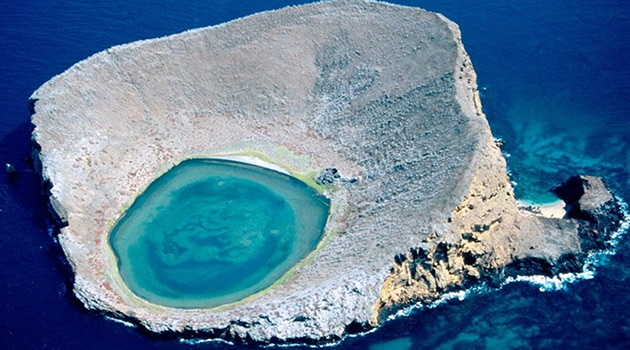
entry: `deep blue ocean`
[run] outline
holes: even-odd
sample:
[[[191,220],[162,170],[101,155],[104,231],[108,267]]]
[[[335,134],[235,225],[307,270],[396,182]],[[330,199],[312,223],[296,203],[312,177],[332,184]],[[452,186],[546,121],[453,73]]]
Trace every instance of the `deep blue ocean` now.
[[[71,272],[51,235],[37,177],[26,164],[30,133],[27,99],[38,86],[85,57],[114,45],[176,33],[191,28],[212,25],[257,12],[304,2],[250,0],[162,1],[138,0],[74,1],[0,0],[0,163],[11,162],[20,171],[17,180],[10,182],[0,173],[0,349],[243,349],[217,342],[191,345],[131,328],[84,309],[71,292]],[[630,202],[630,0],[429,0],[396,2],[443,13],[461,26],[465,45],[477,72],[483,106],[495,136],[503,138],[518,197],[541,201],[550,200],[547,190],[572,174],[581,173],[605,176],[618,196]],[[537,286],[514,282],[497,291],[473,293],[463,301],[456,299],[431,309],[416,310],[409,316],[394,321],[367,335],[347,339],[334,349],[571,349],[630,348],[630,235],[623,236],[614,255],[605,258],[594,278],[573,283],[558,291],[541,292]]]

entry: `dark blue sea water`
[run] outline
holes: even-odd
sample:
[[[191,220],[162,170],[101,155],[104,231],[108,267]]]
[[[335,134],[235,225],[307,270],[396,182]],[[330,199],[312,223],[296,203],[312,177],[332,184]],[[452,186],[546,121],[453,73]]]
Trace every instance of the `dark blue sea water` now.
[[[41,84],[85,57],[117,44],[180,32],[186,29],[215,24],[263,10],[273,9],[302,2],[237,0],[175,1],[0,0],[0,162],[15,163],[21,174],[12,184],[0,175],[0,349],[239,349],[220,343],[190,345],[138,331],[83,309],[70,290],[71,273],[49,232],[43,200],[39,194],[37,179],[24,162],[29,151],[28,96]],[[575,172],[606,176],[618,195],[630,201],[630,1],[624,0],[429,0],[399,2],[443,13],[460,24],[464,42],[478,73],[483,105],[495,135],[504,138],[518,197],[538,200],[548,199],[547,189]],[[614,256],[608,257],[592,279],[571,284],[557,292],[542,292],[527,283],[515,283],[490,293],[479,293],[395,320],[369,335],[347,339],[337,349],[445,349],[630,348],[630,236],[623,237]]]

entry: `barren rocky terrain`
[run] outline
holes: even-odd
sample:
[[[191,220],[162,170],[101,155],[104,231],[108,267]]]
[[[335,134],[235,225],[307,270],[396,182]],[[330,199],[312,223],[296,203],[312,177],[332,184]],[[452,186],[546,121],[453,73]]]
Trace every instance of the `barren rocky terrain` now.
[[[203,28],[168,37],[131,43],[97,53],[44,84],[32,97],[35,150],[50,197],[51,206],[62,227],[58,237],[75,272],[74,292],[86,307],[106,311],[155,331],[191,331],[229,340],[257,343],[324,342],[379,325],[395,312],[417,302],[430,303],[445,293],[480,283],[495,283],[510,275],[578,271],[588,250],[600,248],[622,214],[601,179],[582,176],[566,187],[581,195],[563,196],[570,210],[564,219],[546,218],[517,206],[500,149],[495,144],[478,98],[475,73],[455,24],[439,14],[382,3],[350,0],[318,3],[258,14],[214,27]],[[327,168],[336,168],[340,177],[322,186],[333,207],[324,238],[318,248],[269,289],[241,301],[211,309],[178,309],[152,304],[134,295],[122,281],[107,236],[118,218],[150,182],[186,158],[223,156],[255,157],[310,182]]]

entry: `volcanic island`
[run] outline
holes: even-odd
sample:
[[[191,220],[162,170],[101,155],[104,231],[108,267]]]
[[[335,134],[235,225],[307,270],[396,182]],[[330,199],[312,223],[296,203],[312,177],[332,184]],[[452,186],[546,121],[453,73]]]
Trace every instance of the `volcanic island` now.
[[[483,284],[497,286],[510,277],[581,271],[589,252],[605,249],[623,216],[620,204],[599,177],[574,176],[554,190],[567,209],[562,218],[547,217],[518,205],[506,169],[506,163],[481,108],[473,66],[463,46],[458,26],[440,14],[378,2],[346,0],[310,4],[257,14],[220,25],[114,47],[83,60],[41,86],[31,97],[34,158],[59,229],[58,240],[74,272],[74,293],[85,306],[140,325],[153,332],[188,332],[201,337],[256,344],[322,343],[338,341],[346,335],[369,330],[414,305],[429,305],[448,294]],[[121,276],[122,263],[112,247],[112,233],[151,184],[180,165],[193,160],[224,161],[253,165],[298,181],[327,200],[323,230],[281,275],[252,293],[219,304],[191,304],[180,307],[139,296]],[[265,232],[258,232],[232,245],[255,253],[265,245],[252,243]],[[249,202],[247,218],[261,216],[267,205]],[[199,259],[240,259],[224,249]],[[228,229],[207,229],[206,238]],[[242,258],[238,266],[257,265]],[[213,286],[222,286],[223,280],[212,281]],[[165,265],[182,263],[171,259]]]

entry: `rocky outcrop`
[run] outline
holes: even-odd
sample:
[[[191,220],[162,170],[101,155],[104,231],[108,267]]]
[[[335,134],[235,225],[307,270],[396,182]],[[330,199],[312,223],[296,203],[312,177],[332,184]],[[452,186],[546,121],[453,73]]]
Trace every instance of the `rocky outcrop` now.
[[[574,176],[561,185],[552,190],[555,194],[565,202],[567,210],[567,218],[577,220],[581,223],[579,227],[579,234],[583,250],[588,251],[595,249],[605,249],[610,248],[609,241],[611,235],[618,230],[620,222],[625,218],[619,202],[610,192],[602,178],[587,176]]]
[[[610,247],[611,235],[619,229],[624,217],[620,204],[607,187],[602,178],[587,176],[574,176],[551,191],[566,203],[567,215],[563,218],[547,218],[532,214],[529,209],[522,210],[513,218],[508,211],[499,209],[496,215],[492,215],[497,199],[502,202],[511,202],[512,194],[503,187],[476,201],[465,200],[462,205],[470,211],[461,217],[462,206],[458,206],[453,214],[454,222],[467,222],[456,226],[461,234],[454,239],[441,240],[431,236],[424,246],[410,248],[408,252],[397,255],[394,259],[394,266],[384,286],[371,323],[378,324],[397,311],[415,303],[429,304],[436,301],[446,293],[463,290],[482,282],[496,287],[508,277],[539,275],[552,276],[559,273],[580,272],[589,253]],[[477,222],[478,216],[472,213],[479,204],[486,215],[485,219],[475,224],[468,220],[473,216]],[[507,233],[515,227],[526,228],[518,232]],[[474,194],[470,197],[476,198],[480,194]]]
[[[484,281],[501,280],[506,274],[573,269],[589,249],[600,247],[598,238],[586,243],[587,237],[600,237],[615,225],[616,202],[594,177],[582,183],[585,193],[569,204],[579,203],[577,219],[548,219],[517,207],[504,162],[482,112],[473,67],[462,45],[458,26],[439,14],[382,3],[350,0],[318,3],[259,14],[222,25],[111,48],[84,60],[42,86],[33,94],[30,105],[40,168],[57,220],[62,226],[58,239],[75,273],[74,292],[87,308],[106,311],[156,332],[177,332],[251,343],[317,342],[339,340],[344,334],[360,332],[379,324],[395,311],[417,302],[431,302],[444,293]],[[153,304],[134,295],[121,279],[107,236],[118,218],[149,183],[182,160],[195,157],[235,157],[280,168],[325,191],[331,202],[331,214],[320,246],[269,289],[235,303],[211,309],[179,309]]]

